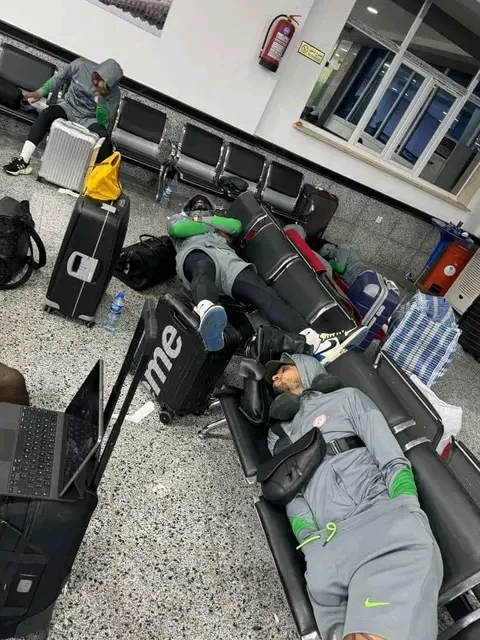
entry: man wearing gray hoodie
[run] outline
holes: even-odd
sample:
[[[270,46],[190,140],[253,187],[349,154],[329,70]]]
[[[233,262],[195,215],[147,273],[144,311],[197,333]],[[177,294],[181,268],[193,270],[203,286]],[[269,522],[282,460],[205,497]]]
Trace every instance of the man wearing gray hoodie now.
[[[323,640],[437,640],[437,600],[443,577],[441,555],[425,514],[420,507],[411,466],[403,454],[384,417],[374,403],[357,388],[339,388],[326,394],[311,388],[314,378],[326,372],[321,363],[311,356],[282,354],[281,360],[267,363],[265,376],[276,394],[289,393],[299,396],[298,410],[290,421],[280,423],[286,434],[286,443],[270,430],[268,441],[272,455],[313,428],[320,428],[326,442],[356,436],[356,447],[327,455],[301,493],[287,505],[287,514],[307,563],[306,581],[316,620]]]
[[[97,162],[101,162],[114,152],[109,137],[108,130],[115,117],[120,99],[119,83],[123,76],[123,70],[115,60],[109,58],[100,65],[80,57],[62,69],[36,91],[24,94],[24,99],[34,103],[51,93],[61,90],[63,95],[59,101],[43,110],[33,123],[20,155],[2,168],[10,175],[31,174],[30,160],[37,146],[45,136],[56,119],[62,118],[84,126],[105,139],[97,157]]]

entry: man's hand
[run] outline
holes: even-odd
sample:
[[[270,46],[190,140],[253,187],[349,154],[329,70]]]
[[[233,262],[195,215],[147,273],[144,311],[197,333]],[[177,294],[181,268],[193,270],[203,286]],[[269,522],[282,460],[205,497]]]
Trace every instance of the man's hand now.
[[[23,100],[31,102],[29,103],[34,103],[40,100],[41,96],[39,92],[35,91],[33,92],[26,92],[23,96]]]
[[[109,90],[107,84],[102,80],[100,80],[97,85],[97,89],[100,96],[104,97],[104,98],[108,96],[109,92]]]

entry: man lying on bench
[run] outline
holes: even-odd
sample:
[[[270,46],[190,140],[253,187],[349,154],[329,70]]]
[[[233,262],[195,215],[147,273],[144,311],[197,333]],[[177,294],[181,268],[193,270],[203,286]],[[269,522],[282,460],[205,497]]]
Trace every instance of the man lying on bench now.
[[[270,408],[269,450],[274,456],[314,428],[320,429],[327,444],[326,456],[297,496],[287,504],[287,513],[294,533],[305,556],[307,567],[305,578],[318,627],[324,640],[437,640],[437,601],[443,575],[441,555],[426,516],[419,505],[415,483],[411,468],[378,408],[365,394],[355,388],[343,388],[340,380],[328,374],[320,362],[311,356],[282,354],[280,361],[269,361],[265,367],[265,380],[272,384],[275,398]]]
[[[265,319],[286,332],[303,334],[317,357],[321,354],[326,364],[336,358],[346,349],[360,344],[369,330],[365,326],[332,334],[318,333],[308,326],[303,317],[280,297],[273,288],[267,285],[257,273],[255,266],[241,259],[232,247],[233,238],[241,233],[242,223],[235,219],[212,215],[209,201],[200,195],[192,198],[181,213],[170,218],[168,232],[174,240],[177,251],[176,262],[178,276],[187,290],[191,290],[195,305],[194,309],[200,319],[200,332],[207,350],[212,351],[220,350],[224,347],[223,332],[227,324],[227,314],[219,302],[220,293],[241,302],[254,305]]]

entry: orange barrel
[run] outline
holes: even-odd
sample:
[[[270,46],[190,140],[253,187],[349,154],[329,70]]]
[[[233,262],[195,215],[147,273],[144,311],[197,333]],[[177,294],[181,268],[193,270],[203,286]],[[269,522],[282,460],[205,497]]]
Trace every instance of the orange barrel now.
[[[430,293],[434,295],[444,296],[447,291],[457,278],[470,260],[472,254],[470,248],[456,242],[452,242],[443,253],[422,285],[422,288],[425,293]]]

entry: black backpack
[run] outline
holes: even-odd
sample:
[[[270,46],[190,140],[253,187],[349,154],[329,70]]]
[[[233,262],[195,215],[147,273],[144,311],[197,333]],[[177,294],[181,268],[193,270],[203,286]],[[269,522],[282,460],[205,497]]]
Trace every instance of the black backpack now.
[[[30,278],[34,270],[42,268],[46,263],[46,252],[42,241],[35,230],[35,224],[31,215],[28,201],[19,202],[13,198],[6,196],[0,199],[0,290],[13,289],[22,285]],[[34,259],[33,243],[35,244],[39,254],[38,263]],[[17,280],[12,282],[25,268],[25,273]]]

